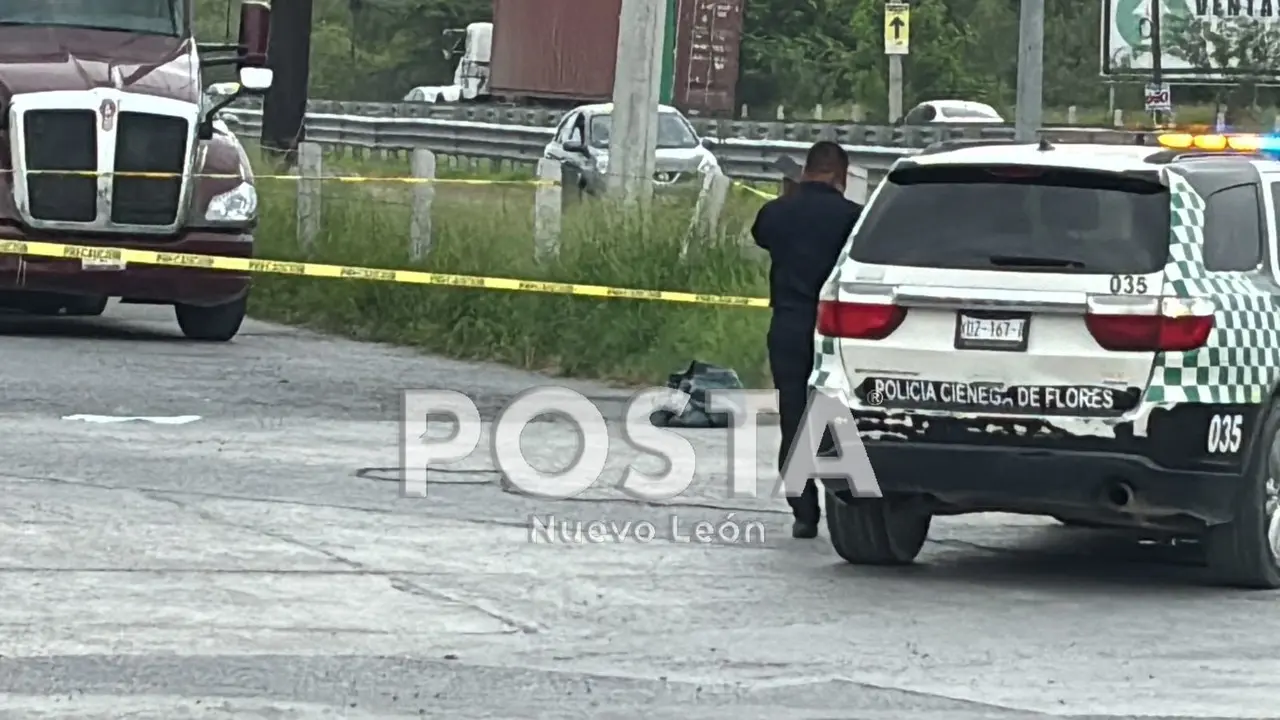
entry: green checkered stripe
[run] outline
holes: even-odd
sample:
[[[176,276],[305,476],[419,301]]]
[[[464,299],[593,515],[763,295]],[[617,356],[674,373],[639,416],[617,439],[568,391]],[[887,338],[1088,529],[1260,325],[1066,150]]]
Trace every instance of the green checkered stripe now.
[[[1276,312],[1271,297],[1249,280],[1248,273],[1208,271],[1203,261],[1205,201],[1181,174],[1167,167],[1166,181],[1170,189],[1172,206],[1170,256],[1164,275],[1164,294],[1208,299],[1215,303],[1215,326],[1206,345],[1194,351],[1158,353],[1144,401],[1158,404],[1198,403],[1251,404],[1263,402],[1280,373],[1280,315]]]

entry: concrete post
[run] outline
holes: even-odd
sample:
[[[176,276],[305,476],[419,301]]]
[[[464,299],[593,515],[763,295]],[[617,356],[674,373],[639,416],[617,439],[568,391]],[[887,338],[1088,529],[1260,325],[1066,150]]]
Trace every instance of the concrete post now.
[[[1036,141],[1042,124],[1043,67],[1045,6],[1045,0],[1021,0],[1019,33],[1017,73],[1015,135],[1018,142],[1028,143]]]
[[[732,184],[730,178],[721,173],[708,173],[704,175],[703,184],[697,203],[696,208],[703,231],[709,234],[713,234],[717,231],[722,213]]]
[[[313,142],[302,142],[298,149],[299,174],[297,204],[297,229],[299,246],[305,251],[309,253],[320,233],[323,166],[321,145]]]
[[[419,261],[429,254],[432,244],[432,210],[435,194],[434,182],[415,183],[413,190],[413,203],[410,227],[410,256],[413,261]],[[436,174],[436,157],[430,150],[422,148],[413,149],[411,157],[411,173],[414,178],[434,181]]]
[[[535,260],[542,261],[558,256],[561,230],[562,205],[561,166],[559,160],[543,159],[538,162],[537,177],[542,184],[536,186],[534,212]]]

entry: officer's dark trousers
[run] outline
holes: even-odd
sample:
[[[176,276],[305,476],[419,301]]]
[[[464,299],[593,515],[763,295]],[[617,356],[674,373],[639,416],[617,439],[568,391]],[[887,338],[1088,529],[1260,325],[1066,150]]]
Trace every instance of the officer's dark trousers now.
[[[779,337],[780,333],[771,331],[769,341],[769,356],[773,382],[779,394],[779,409],[782,440],[778,460],[779,472],[784,466],[789,452],[796,440],[800,429],[809,395],[808,382],[812,367],[813,357],[811,332],[805,337]],[[809,479],[801,496],[787,498],[797,522],[817,523],[821,516],[816,484],[813,479]],[[807,448],[799,448],[797,452],[808,452]]]

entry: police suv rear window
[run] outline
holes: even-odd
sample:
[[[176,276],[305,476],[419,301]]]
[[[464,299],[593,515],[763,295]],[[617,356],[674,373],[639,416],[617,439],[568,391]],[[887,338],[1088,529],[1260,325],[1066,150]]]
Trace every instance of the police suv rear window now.
[[[1170,231],[1168,190],[1153,177],[1046,167],[981,165],[927,165],[903,168],[891,173],[867,212],[852,246],[851,258],[862,263],[951,269],[1143,274],[1154,272],[1166,265]]]

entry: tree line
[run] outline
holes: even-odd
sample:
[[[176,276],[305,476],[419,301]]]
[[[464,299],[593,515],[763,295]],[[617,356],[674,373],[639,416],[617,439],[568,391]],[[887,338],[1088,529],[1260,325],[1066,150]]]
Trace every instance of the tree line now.
[[[887,99],[887,59],[883,52],[883,0],[746,0],[737,102],[755,107],[797,107],[859,105],[872,117],[883,116]],[[443,31],[491,19],[491,0],[314,0],[310,95],[315,98],[397,101],[413,86],[450,83],[456,59],[446,58]],[[925,99],[951,97],[984,101],[1007,110],[1013,104],[1016,87],[1019,0],[911,0],[911,54],[904,59],[906,105]],[[1101,3],[1097,0],[1046,0],[1044,102],[1047,107],[1106,107],[1109,90],[1099,77]],[[1236,53],[1246,62],[1263,65],[1280,61],[1280,32],[1268,30],[1217,39],[1218,55]],[[202,39],[218,40],[234,27],[237,0],[196,0],[197,31]],[[1214,36],[1202,21],[1177,15],[1162,35],[1189,57],[1201,57]],[[1246,83],[1230,89],[1178,89],[1175,102],[1231,101],[1244,105],[1260,102],[1256,88]],[[1123,89],[1122,100],[1130,107],[1141,104],[1140,86]],[[1137,0],[1116,0],[1137,7]]]

